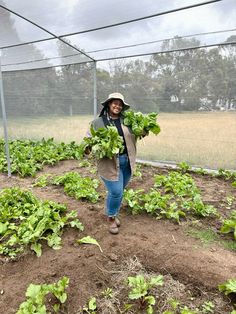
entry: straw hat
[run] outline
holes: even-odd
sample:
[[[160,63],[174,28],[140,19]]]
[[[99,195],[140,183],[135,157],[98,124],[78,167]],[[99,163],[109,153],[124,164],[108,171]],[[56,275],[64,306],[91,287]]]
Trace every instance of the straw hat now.
[[[123,107],[122,111],[124,111],[130,108],[130,105],[128,104],[124,101],[124,96],[120,93],[117,92],[109,94],[108,98],[103,102],[100,104],[103,105],[105,107],[110,101],[114,99],[118,99],[123,103]]]

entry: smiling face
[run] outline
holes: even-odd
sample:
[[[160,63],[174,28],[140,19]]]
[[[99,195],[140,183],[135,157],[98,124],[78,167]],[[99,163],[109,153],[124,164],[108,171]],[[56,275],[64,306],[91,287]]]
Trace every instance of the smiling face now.
[[[123,108],[123,104],[121,100],[117,99],[113,99],[113,101],[112,99],[108,105],[109,111],[109,115],[113,118],[118,118]]]

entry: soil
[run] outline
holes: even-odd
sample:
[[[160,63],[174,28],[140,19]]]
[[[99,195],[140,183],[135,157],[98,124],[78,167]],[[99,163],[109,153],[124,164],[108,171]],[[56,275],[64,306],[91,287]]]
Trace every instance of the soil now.
[[[164,275],[165,284],[163,290],[157,290],[157,304],[153,313],[162,313],[161,309],[166,310],[165,303],[160,297],[175,297],[184,304],[193,308],[205,301],[212,301],[215,305],[214,313],[227,314],[233,310],[232,301],[217,290],[218,285],[231,278],[236,278],[236,251],[225,248],[218,242],[213,242],[209,245],[205,245],[199,240],[188,235],[186,231],[190,226],[211,227],[218,232],[220,227],[218,219],[184,219],[179,225],[174,222],[166,220],[159,220],[147,215],[131,215],[123,205],[121,209],[121,227],[118,235],[109,234],[104,209],[105,190],[101,182],[99,190],[102,195],[100,201],[95,204],[74,199],[65,194],[62,187],[50,186],[42,188],[32,187],[35,178],[20,178],[16,176],[9,178],[1,173],[0,178],[0,189],[16,186],[31,190],[37,197],[67,204],[69,210],[76,210],[80,219],[84,226],[83,232],[68,228],[63,233],[63,247],[59,250],[53,250],[44,244],[42,256],[38,258],[32,251],[28,250],[16,259],[11,259],[0,256],[0,303],[1,313],[8,314],[16,313],[19,306],[25,299],[25,291],[30,283],[38,284],[55,282],[64,276],[69,277],[70,281],[67,291],[68,299],[60,312],[73,314],[81,313],[81,307],[85,305],[92,296],[96,296],[100,307],[97,313],[121,313],[122,302],[130,302],[125,295],[126,289],[121,287],[125,281],[125,277],[139,273]],[[191,174],[201,192],[202,197],[205,203],[214,205],[226,218],[230,210],[236,209],[236,189],[232,187],[231,183],[219,178],[208,175]],[[141,188],[148,190],[153,184],[153,175],[166,173],[172,170],[150,166],[141,165],[142,178],[133,178],[129,185],[130,188]],[[38,175],[49,173],[57,175],[70,171],[77,171],[83,175],[97,177],[86,168],[79,167],[79,161],[63,161],[53,167],[46,167]],[[88,235],[95,238],[99,243],[103,251],[102,253],[96,245],[76,245],[76,240]],[[104,302],[99,296],[107,287],[111,287],[118,294],[109,302]],[[226,200],[227,196],[234,196],[234,201],[229,210]],[[129,313],[143,313],[141,309],[134,307]],[[232,235],[219,236],[227,240],[233,239]]]

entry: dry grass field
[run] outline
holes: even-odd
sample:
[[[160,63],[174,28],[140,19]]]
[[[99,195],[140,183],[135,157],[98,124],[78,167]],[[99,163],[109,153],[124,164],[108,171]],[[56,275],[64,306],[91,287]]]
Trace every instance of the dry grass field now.
[[[158,117],[158,122],[161,127],[161,132],[158,136],[150,135],[138,143],[138,157],[147,160],[155,160],[173,162],[177,162],[186,161],[192,165],[210,168],[215,168],[236,169],[236,112],[204,112],[200,113],[161,113]],[[63,141],[67,142],[72,141],[80,142],[85,134],[92,116],[75,116],[71,117],[61,117],[43,118],[33,119],[31,118],[8,120],[9,138],[24,138],[37,139],[53,137],[57,141]],[[4,135],[1,127],[0,136]]]

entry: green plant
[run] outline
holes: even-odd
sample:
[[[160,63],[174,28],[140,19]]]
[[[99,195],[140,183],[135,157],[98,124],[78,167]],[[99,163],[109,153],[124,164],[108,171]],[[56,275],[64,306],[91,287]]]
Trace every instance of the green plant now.
[[[183,208],[191,211],[198,216],[203,217],[216,216],[217,214],[217,210],[214,206],[210,205],[205,205],[202,200],[200,194],[195,194],[191,200],[186,200],[188,201],[183,202]]]
[[[230,195],[226,196],[226,201],[227,205],[226,209],[231,209],[232,206],[235,200],[235,197],[233,195]]]
[[[231,170],[227,170],[220,168],[222,169],[219,169],[217,174],[216,175],[216,176],[221,177],[228,181],[229,180],[235,180],[236,178],[236,172],[230,171]]]
[[[215,305],[210,301],[207,302],[207,301],[203,303],[202,306],[202,313],[205,314],[213,313],[214,314],[214,311]]]
[[[172,197],[170,194],[162,195],[161,192],[151,188],[149,192],[145,194],[143,198],[144,202],[144,207],[147,213],[149,213],[155,216],[159,219],[163,217],[165,217],[168,219],[173,219],[177,221],[179,224],[180,220],[180,217],[184,217],[185,213],[181,210],[179,210],[177,205],[173,200],[172,202]]]
[[[171,299],[167,301],[169,305],[170,305],[172,309],[171,310],[167,310],[162,313],[163,314],[176,314],[176,310],[177,311],[180,304],[180,302],[176,299]]]
[[[169,202],[171,198],[171,196],[169,195],[162,195],[160,191],[154,190],[156,189],[151,188],[149,192],[150,193],[146,193],[143,198],[144,202],[145,202],[144,207],[147,213],[149,213],[153,215],[159,216],[161,210],[167,210]]]
[[[200,312],[199,308],[191,309],[184,305],[181,305],[179,301],[175,299],[172,299],[168,301],[172,309],[164,311],[162,314],[197,314],[199,313],[204,314],[209,314],[214,313],[214,309],[215,307],[213,303],[211,301],[205,302],[201,305],[202,309]]]
[[[155,305],[155,297],[151,295],[150,294],[150,289],[154,286],[164,285],[163,284],[163,276],[160,275],[156,277],[152,277],[151,279],[147,280],[145,279],[143,275],[138,275],[135,277],[128,277],[128,285],[131,289],[129,293],[129,299],[134,300],[138,300],[140,310],[146,308],[147,312],[145,313],[150,314],[154,313],[153,312],[153,305]]]
[[[44,174],[46,175],[42,175],[37,178],[34,182],[33,186],[36,187],[44,187],[48,185],[49,183],[49,177],[52,175],[50,174]]]
[[[102,296],[103,296],[108,299],[112,299],[113,297],[113,289],[108,287],[109,288],[107,288],[103,291],[102,292]]]
[[[182,211],[190,211],[199,216],[203,217],[216,215],[218,210],[211,205],[205,205],[201,198],[200,192],[197,187],[192,177],[188,174],[182,174],[178,172],[174,171],[165,176],[166,175],[158,175],[154,177],[155,182],[154,185],[157,188],[163,188],[166,194],[177,198],[176,202],[182,210],[177,210],[176,205],[169,205],[169,213],[166,214],[166,218],[171,217],[179,221],[179,217],[186,215]],[[165,214],[165,212],[162,213]]]
[[[52,184],[58,185],[62,185],[64,186],[64,190],[67,195],[74,197],[77,199],[87,199],[93,203],[97,202],[99,198],[99,194],[96,190],[96,189],[99,185],[99,181],[96,179],[92,179],[89,177],[84,177],[80,176],[80,174],[76,172],[69,172],[61,176],[56,176],[51,180]]]
[[[179,162],[181,163],[177,163],[177,166],[180,168],[181,172],[185,173],[186,172],[190,170],[191,170],[191,166],[186,162]]]
[[[191,310],[186,306],[184,306],[184,308],[180,310],[180,314],[196,314],[199,312],[192,310]]]
[[[209,173],[204,169],[201,167],[199,168],[197,168],[193,170],[194,172],[201,175],[205,175]]]
[[[131,210],[132,214],[139,214],[143,212],[144,212],[143,203],[144,193],[143,195],[144,191],[145,190],[141,189],[136,190],[130,189],[124,191],[124,199],[128,205]]]
[[[89,300],[88,305],[85,305],[83,308],[83,313],[94,314],[98,313],[97,312],[97,308],[96,299],[97,298],[93,297]]]
[[[131,110],[124,112],[124,124],[132,129],[133,133],[138,137],[142,137],[142,136],[147,134],[150,131],[156,135],[159,134],[160,130],[160,126],[156,123],[157,113],[153,112],[145,115],[140,112],[135,112]]]
[[[72,142],[68,144],[63,143],[56,144],[52,138],[46,140],[44,137],[41,141],[23,140],[14,140],[9,142],[9,149],[11,153],[11,172],[18,174],[23,177],[28,176],[35,176],[37,171],[43,168],[45,164],[51,165],[55,164],[61,160],[70,159],[81,159],[81,150],[80,146]],[[6,159],[4,155],[4,140],[0,140],[0,171],[7,172],[7,163]]]
[[[88,160],[84,160],[80,162],[78,166],[81,167],[90,167],[91,165],[91,164]]]
[[[83,230],[83,226],[77,217],[77,213],[74,211],[67,213],[67,209],[66,205],[60,204],[50,201],[42,201],[38,199],[29,191],[16,188],[11,188],[9,189],[3,189],[0,193],[0,234],[1,238],[0,249],[0,253],[12,257],[23,251],[28,244],[29,246],[39,257],[42,253],[41,245],[40,241],[43,240],[47,241],[47,244],[54,249],[59,249],[61,246],[61,237],[64,227],[67,225]]]
[[[99,248],[101,252],[103,252],[101,247],[97,241],[97,240],[91,237],[92,236],[87,236],[85,237],[84,237],[78,240],[77,241],[78,244],[90,244],[97,245]]]
[[[221,229],[219,230],[223,233],[228,233],[233,232],[235,241],[236,239],[236,210],[233,210],[231,213],[229,218],[224,220],[223,220]]]
[[[120,310],[120,314],[123,314],[128,312],[133,306],[133,304],[126,303],[125,305],[124,303],[124,307],[123,310]]]
[[[137,164],[135,170],[133,174],[133,176],[138,178],[142,178],[141,165],[139,164]]]
[[[211,205],[204,204],[201,198],[200,192],[196,186],[192,177],[188,174],[183,174],[176,171],[172,171],[167,175],[158,175],[154,176],[154,187],[145,193],[143,189],[135,190],[131,189],[125,190],[124,199],[131,210],[132,214],[138,214],[146,212],[154,216],[158,219],[165,218],[174,220],[179,223],[181,218],[186,216],[186,212],[189,212],[201,217],[217,216],[218,214],[217,209]]]
[[[219,285],[218,284],[219,291],[224,292],[225,296],[226,295],[233,293],[236,294],[236,279],[230,279],[225,282]]]
[[[178,210],[178,206],[176,202],[171,202],[167,208],[168,209],[162,209],[160,212],[160,217],[166,217],[167,219],[171,219],[175,220],[179,225],[180,223],[180,218],[186,216],[185,212],[179,209]]]
[[[118,134],[117,128],[113,126],[109,126],[106,128],[99,128],[98,130],[94,130],[92,126],[90,129],[91,135],[91,137],[85,137],[80,145],[83,152],[87,149],[91,150],[92,155],[97,159],[100,159],[106,157],[111,159],[113,156],[123,152],[124,147],[123,145],[123,141],[122,137]]]
[[[192,177],[188,174],[182,174],[178,172],[174,171],[171,171],[167,176],[163,175],[158,175],[154,176],[154,182],[155,180],[154,186],[158,188],[163,187],[166,193],[172,193],[175,195],[183,197],[188,196],[193,196],[199,192]]]
[[[26,294],[27,300],[22,303],[19,308],[16,314],[51,314],[47,310],[45,297],[49,294],[53,294],[60,303],[54,304],[53,308],[56,313],[60,309],[60,305],[64,303],[67,299],[67,294],[65,290],[68,286],[69,282],[69,278],[65,276],[56,283],[50,284],[44,284],[40,285],[30,284],[27,289]]]

